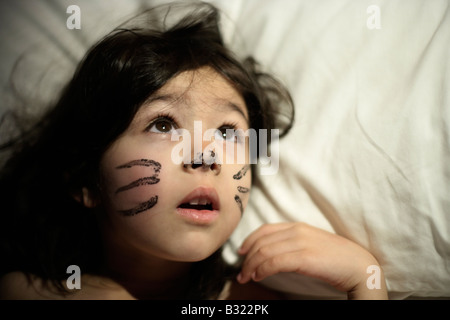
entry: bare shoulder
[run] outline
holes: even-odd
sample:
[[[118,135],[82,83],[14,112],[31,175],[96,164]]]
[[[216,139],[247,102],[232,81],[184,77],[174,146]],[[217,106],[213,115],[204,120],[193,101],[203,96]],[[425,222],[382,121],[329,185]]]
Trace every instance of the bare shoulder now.
[[[12,272],[3,276],[0,280],[0,300],[125,300],[134,299],[124,288],[111,280],[104,278],[90,275],[82,276],[82,283],[80,289],[67,290],[67,292],[62,292],[50,284],[46,284],[39,278],[35,276],[28,276],[22,272]]]
[[[5,274],[0,280],[0,299],[5,300],[15,300],[42,299],[39,293],[39,291],[35,286],[36,283],[32,276],[27,276],[25,273],[16,271]]]

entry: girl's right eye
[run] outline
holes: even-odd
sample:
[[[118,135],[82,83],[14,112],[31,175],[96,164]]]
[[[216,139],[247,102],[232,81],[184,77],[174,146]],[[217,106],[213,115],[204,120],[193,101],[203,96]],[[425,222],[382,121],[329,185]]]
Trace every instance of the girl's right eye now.
[[[177,128],[173,120],[167,117],[160,117],[156,119],[148,126],[147,131],[157,133],[161,133],[165,134],[170,133]]]

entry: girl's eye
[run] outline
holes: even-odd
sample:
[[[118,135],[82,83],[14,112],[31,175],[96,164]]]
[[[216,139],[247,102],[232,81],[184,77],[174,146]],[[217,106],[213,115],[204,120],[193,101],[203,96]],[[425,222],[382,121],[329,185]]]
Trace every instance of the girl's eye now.
[[[233,127],[229,126],[223,126],[216,130],[215,137],[215,139],[220,141],[237,142],[238,138],[238,137]]]
[[[152,122],[150,126],[146,129],[150,132],[159,133],[170,133],[173,129],[174,131],[176,126],[174,122],[174,121],[166,117],[160,117]]]

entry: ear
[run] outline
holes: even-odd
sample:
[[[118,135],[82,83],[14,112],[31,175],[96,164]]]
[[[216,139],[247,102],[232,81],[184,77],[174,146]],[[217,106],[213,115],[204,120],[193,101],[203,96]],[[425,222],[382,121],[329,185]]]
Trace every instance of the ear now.
[[[93,208],[97,206],[98,202],[95,197],[93,193],[88,188],[84,187],[83,186],[80,193],[73,194],[73,198],[77,201],[82,204],[86,207],[89,208]]]

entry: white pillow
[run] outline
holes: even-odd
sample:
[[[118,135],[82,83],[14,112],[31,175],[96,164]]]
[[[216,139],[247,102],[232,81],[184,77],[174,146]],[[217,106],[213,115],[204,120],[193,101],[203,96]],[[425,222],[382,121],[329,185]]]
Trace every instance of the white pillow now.
[[[291,132],[280,144],[280,167],[277,175],[262,177],[263,187],[252,191],[250,203],[238,228],[232,238],[230,248],[237,248],[250,232],[266,222],[302,221],[344,236],[360,244],[376,256],[384,270],[391,298],[404,298],[408,296],[437,297],[450,296],[450,146],[449,142],[450,100],[450,14],[448,1],[381,1],[244,0],[231,2],[230,8],[224,7],[239,34],[228,39],[239,52],[254,55],[267,69],[276,73],[289,87],[296,104],[296,124]],[[279,274],[265,281],[269,286],[293,294],[312,297],[344,297],[322,283],[292,274]],[[226,257],[234,257],[230,249]]]

